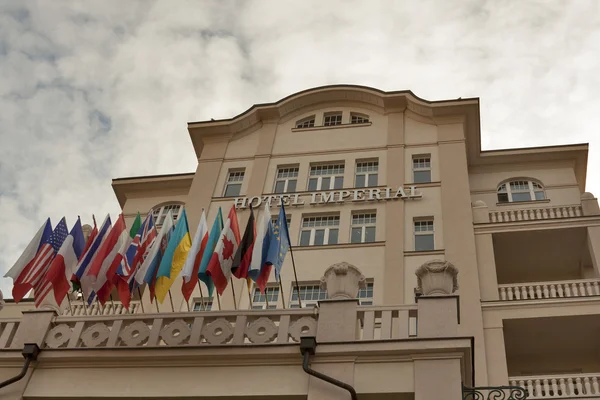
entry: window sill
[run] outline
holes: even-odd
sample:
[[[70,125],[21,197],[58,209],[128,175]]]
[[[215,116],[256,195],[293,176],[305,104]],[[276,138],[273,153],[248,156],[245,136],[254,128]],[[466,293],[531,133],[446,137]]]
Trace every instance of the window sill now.
[[[306,128],[292,128],[291,130],[292,132],[313,131],[327,129],[345,128],[358,127],[363,127],[372,125],[372,121],[367,123],[358,123],[352,124],[350,123],[337,125],[327,126],[317,126]]]
[[[375,241],[377,242],[359,243],[342,243],[327,245],[322,245],[300,246],[293,246],[293,251],[302,251],[318,249],[341,249],[346,248],[369,247],[376,247],[385,246],[385,241]]]
[[[441,255],[445,254],[445,250],[444,249],[440,249],[438,250],[418,251],[405,251],[404,254],[406,256],[414,256],[433,255]]]
[[[418,188],[429,187],[436,187],[441,186],[441,181],[431,181],[433,182],[419,183],[405,183],[404,186],[414,186]]]
[[[523,205],[539,204],[548,203],[550,202],[550,199],[546,199],[542,200],[537,200],[523,201],[519,201],[496,203],[496,206],[500,206],[502,207],[506,206]]]

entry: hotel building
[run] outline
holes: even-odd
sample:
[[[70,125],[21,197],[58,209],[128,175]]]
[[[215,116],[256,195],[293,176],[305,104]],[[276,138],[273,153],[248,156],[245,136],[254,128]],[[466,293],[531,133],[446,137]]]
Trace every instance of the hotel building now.
[[[151,210],[159,226],[170,210],[176,218],[185,206],[192,235],[204,208],[210,227],[220,207],[224,217],[235,204],[242,234],[252,206],[259,222],[267,206],[275,219],[282,201],[285,205],[300,291],[295,289],[291,254],[287,254],[280,285],[272,275],[266,296],[236,279],[219,299],[198,288],[187,305],[176,280],[170,298],[160,305],[150,303],[147,292],[136,299],[130,313],[117,303],[85,308],[77,298],[57,316],[55,310],[34,310],[31,301],[15,305],[9,299],[0,313],[0,381],[18,374],[24,362],[20,352],[26,343],[36,343],[42,350],[22,380],[0,389],[1,398],[47,399],[52,398],[351,399],[349,391],[305,373],[301,351],[309,353],[310,367],[353,387],[360,400],[474,398],[466,387],[477,387],[486,397],[497,386],[521,387],[528,398],[600,398],[600,211],[596,197],[585,191],[588,144],[482,151],[479,98],[427,101],[408,91],[386,92],[363,86],[340,85],[315,88],[294,94],[274,103],[256,105],[231,119],[188,123],[188,130],[199,166],[191,173],[113,179],[112,187],[128,223]],[[519,398],[518,389],[504,388],[505,398]],[[316,337],[315,355],[310,341],[301,337]]]

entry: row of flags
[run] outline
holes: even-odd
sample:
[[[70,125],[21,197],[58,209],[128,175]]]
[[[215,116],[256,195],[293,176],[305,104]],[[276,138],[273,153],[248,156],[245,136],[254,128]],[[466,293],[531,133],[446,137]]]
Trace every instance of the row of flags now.
[[[210,231],[204,209],[195,235],[191,239],[185,207],[175,224],[170,211],[157,233],[151,211],[142,222],[139,212],[128,232],[122,213],[113,225],[108,214],[99,229],[94,218],[94,226],[86,242],[79,217],[69,232],[64,217],[53,229],[49,218],[43,224],[17,261],[4,277],[13,278],[13,298],[18,304],[29,291],[33,290],[36,308],[47,304],[60,307],[70,290],[80,291],[89,305],[96,299],[103,305],[108,301],[115,287],[122,304],[128,309],[132,293],[144,285],[149,287],[151,301],[155,298],[162,304],[178,276],[183,278],[181,290],[187,302],[200,279],[207,287],[212,298],[215,287],[221,295],[233,277],[247,280],[249,291],[253,281],[264,292],[273,267],[279,283],[281,269],[290,245],[285,209],[281,207],[278,217],[274,222],[268,205],[257,228],[252,208],[244,233],[241,237],[235,206],[232,206],[225,222],[220,206]]]

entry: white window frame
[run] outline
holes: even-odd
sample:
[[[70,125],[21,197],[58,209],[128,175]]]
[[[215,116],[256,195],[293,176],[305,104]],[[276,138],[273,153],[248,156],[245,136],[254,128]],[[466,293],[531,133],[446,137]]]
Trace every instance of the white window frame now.
[[[298,177],[299,170],[299,166],[278,166],[274,185],[273,190],[274,193],[292,193],[297,191]],[[284,187],[282,192],[276,192],[277,182],[284,182]],[[289,185],[290,181],[294,181],[296,184],[293,191],[289,191]]]
[[[233,197],[240,196],[242,189],[243,181],[245,177],[245,169],[229,169],[228,172],[226,181],[225,186],[223,192],[223,197]],[[227,195],[227,190],[230,185],[239,185],[239,193],[236,195]]]
[[[365,114],[359,113],[351,112],[351,124],[365,124],[370,122],[369,116]]]
[[[193,303],[192,309],[194,312],[205,311],[212,311],[213,302],[213,298],[209,298],[205,297],[206,298],[194,298]],[[207,307],[209,309],[205,310],[202,307],[203,301],[206,308]]]
[[[413,183],[428,183],[432,182],[431,158],[431,154],[421,154],[417,155],[413,155],[412,158]],[[416,172],[426,172],[427,170],[429,173],[429,180],[426,182],[417,182],[416,177]]]
[[[287,214],[286,213],[286,218],[288,229],[289,229],[291,222],[291,215]],[[272,224],[275,225],[278,219],[278,215],[273,215],[272,218]]]
[[[355,166],[355,187],[365,187],[374,187],[378,186],[379,182],[378,177],[378,168],[379,166],[378,159],[374,160],[357,160]],[[374,175],[377,177],[377,181],[374,186],[369,184],[369,178]],[[357,186],[358,176],[364,176],[364,186]]]
[[[366,232],[367,228],[376,228],[376,212],[372,211],[373,212],[360,211],[362,212],[356,212],[352,214],[351,226],[350,239],[351,243],[366,243]],[[361,231],[361,242],[353,242],[353,230],[360,227]],[[374,242],[377,240],[375,235],[373,241]]]
[[[167,203],[169,204],[164,204],[159,207],[152,208],[152,213],[155,225],[158,227],[162,226],[167,215],[170,210],[172,213],[173,220],[175,223],[183,207],[183,205],[179,203]]]
[[[357,297],[359,301],[359,305],[362,306],[372,306],[374,303],[374,282],[372,281],[367,281],[366,286],[364,289],[359,289],[358,295]]]
[[[498,203],[507,203],[533,201],[542,201],[547,199],[543,185],[540,183],[532,180],[522,179],[516,179],[509,181],[507,181],[498,186],[497,193],[497,197]],[[528,200],[514,200],[512,195],[516,193],[528,193],[531,198]],[[506,194],[508,201],[500,201],[499,194]],[[536,193],[541,193],[542,198],[538,199]]]
[[[315,114],[311,116],[307,117],[297,121],[295,125],[295,128],[299,129],[306,128],[311,128],[315,126]]]
[[[337,242],[333,244],[339,244],[339,225],[340,219],[339,215],[314,215],[312,216],[303,216],[301,226],[300,234],[298,240],[299,246],[315,246],[314,242],[317,230],[324,230],[323,245],[328,245],[330,238],[330,231],[334,229],[337,230],[338,238]],[[303,232],[310,232],[309,241],[309,245],[302,245],[301,242]]]
[[[323,122],[323,126],[325,127],[342,125],[343,119],[343,112],[341,111],[337,111],[333,112],[330,112],[324,113]]]
[[[302,308],[313,307],[317,307],[319,300],[327,300],[327,290],[321,288],[319,283],[309,282],[299,282],[300,292],[300,303],[302,304]],[[373,281],[369,280],[365,289],[359,289],[357,297],[360,306],[369,306],[373,305],[374,286]],[[292,283],[292,287],[290,291],[289,308],[299,308],[298,298],[294,296],[297,290],[296,285]],[[306,300],[306,297],[310,294],[310,298]]]
[[[435,250],[435,226],[433,218],[418,218],[413,221],[414,246],[415,251],[431,251]],[[433,246],[431,249],[421,250],[417,250],[417,236],[431,236],[433,240]],[[431,229],[428,228],[431,227]]]
[[[315,164],[310,166],[309,175],[307,185],[307,191],[332,190],[335,188],[335,184],[336,178],[342,177],[342,189],[344,185],[345,163],[330,163],[328,164]],[[317,179],[317,184],[315,189],[310,189],[310,185],[311,179]],[[330,178],[329,187],[323,187],[323,179],[328,177]]]
[[[261,309],[267,309],[267,297],[268,299],[268,309],[277,309],[279,301],[280,292],[280,288],[277,286],[270,286],[266,286],[265,294],[260,293],[260,289],[258,287],[254,287],[252,299],[252,309],[258,310]]]

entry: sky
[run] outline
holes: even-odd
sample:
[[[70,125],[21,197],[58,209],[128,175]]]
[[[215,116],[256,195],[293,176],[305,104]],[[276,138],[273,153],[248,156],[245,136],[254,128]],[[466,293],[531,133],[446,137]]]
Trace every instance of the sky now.
[[[402,1],[275,1],[154,1],[146,0],[32,1],[0,0],[0,227],[0,271],[4,276],[48,216],[56,224],[64,215],[70,227],[79,215],[88,224],[93,213],[101,220],[108,211],[115,216],[120,210],[110,184],[113,177],[193,172],[197,164],[187,130],[186,122],[233,117],[256,103],[273,102],[295,92],[315,86],[344,83],[365,85],[385,90],[411,90],[418,96],[429,100],[480,97],[482,142],[484,150],[590,142],[587,190],[600,196],[600,136],[597,131],[600,120],[600,33],[599,2],[582,0]],[[0,278],[0,289],[10,298],[11,280]]]

